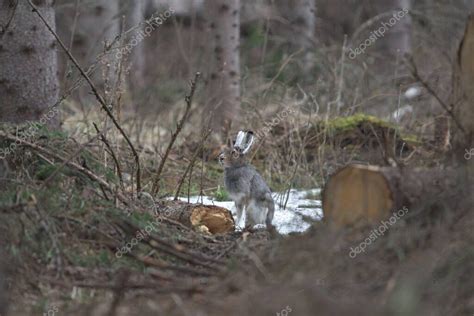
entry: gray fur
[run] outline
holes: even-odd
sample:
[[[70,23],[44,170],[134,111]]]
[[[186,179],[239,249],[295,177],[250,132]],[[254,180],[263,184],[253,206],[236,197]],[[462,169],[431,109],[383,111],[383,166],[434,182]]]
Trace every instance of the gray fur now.
[[[237,211],[237,223],[240,221],[244,208],[246,212],[246,221],[245,226],[250,228],[257,224],[266,224],[267,228],[271,230],[274,211],[274,203],[270,189],[262,177],[254,167],[245,161],[242,153],[234,150],[231,152],[227,151],[221,155],[221,159],[224,163],[225,167],[224,172],[224,179],[225,187],[235,204]]]

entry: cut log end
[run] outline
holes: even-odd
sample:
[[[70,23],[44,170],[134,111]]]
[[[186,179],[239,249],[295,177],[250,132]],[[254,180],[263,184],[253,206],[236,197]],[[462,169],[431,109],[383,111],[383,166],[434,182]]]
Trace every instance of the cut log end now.
[[[199,231],[208,232],[212,234],[223,233],[234,231],[234,227],[235,227],[233,218],[230,212],[226,209],[221,207],[210,205],[199,205],[194,207],[191,213],[190,217],[190,221],[192,226],[197,228]]]
[[[231,232],[235,231],[235,224],[231,212],[225,208],[213,205],[190,204],[180,201],[169,201],[166,204],[166,208],[172,212],[164,212],[165,216],[171,219],[179,222],[186,226],[194,229],[202,233],[215,234]]]
[[[325,187],[322,195],[324,218],[339,225],[346,225],[355,223],[361,220],[372,222],[378,221],[386,217],[394,207],[394,203],[390,186],[389,181],[381,168],[375,166],[353,165],[349,165],[341,169],[332,176]]]

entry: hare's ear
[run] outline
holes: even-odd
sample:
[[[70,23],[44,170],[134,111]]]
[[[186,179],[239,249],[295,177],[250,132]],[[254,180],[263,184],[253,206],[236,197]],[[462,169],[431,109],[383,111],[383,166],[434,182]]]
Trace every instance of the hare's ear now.
[[[238,150],[240,153],[245,154],[248,152],[254,140],[253,132],[251,131],[239,131],[237,135],[236,140],[234,144],[234,149]]]
[[[244,147],[243,148],[243,144],[245,137],[245,132],[241,131],[240,130],[237,134],[237,138],[236,136],[234,144],[234,149],[241,151]]]
[[[240,149],[240,150],[244,149],[245,132],[243,131],[239,131],[237,135],[236,139],[233,146],[234,146],[235,149]]]
[[[254,141],[254,137],[253,132],[249,130],[250,131],[246,131],[245,138],[245,140],[242,153],[245,154],[249,151]]]
[[[251,131],[239,131],[234,145],[234,148],[238,150],[243,154],[246,154],[249,150],[254,140],[253,132]]]

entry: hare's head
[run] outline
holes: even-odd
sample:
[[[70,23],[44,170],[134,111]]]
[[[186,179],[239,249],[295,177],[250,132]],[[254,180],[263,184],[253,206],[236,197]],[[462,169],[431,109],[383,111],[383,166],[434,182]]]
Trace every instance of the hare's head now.
[[[253,143],[254,137],[252,131],[239,131],[236,140],[232,146],[228,146],[219,156],[219,161],[224,167],[228,167],[244,165],[246,162],[245,158]]]

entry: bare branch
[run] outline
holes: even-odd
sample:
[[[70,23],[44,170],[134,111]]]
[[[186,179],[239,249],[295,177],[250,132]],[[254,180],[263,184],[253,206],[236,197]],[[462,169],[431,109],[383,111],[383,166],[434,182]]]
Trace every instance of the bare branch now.
[[[77,61],[64,44],[59,37],[36,7],[31,1],[32,0],[27,0],[32,9],[40,18],[48,29],[56,39],[62,48],[87,82],[95,96],[101,105],[102,109],[104,109],[126,141],[131,149],[134,156],[137,167],[136,177],[137,179],[137,193],[141,192],[140,169],[140,163],[138,154],[129,138],[118,122],[115,118],[113,114],[107,105],[104,98],[100,94],[98,90],[93,83],[90,78],[87,74],[82,68]]]
[[[164,165],[171,150],[177,138],[183,127],[186,120],[187,120],[188,116],[192,103],[192,99],[194,95],[196,87],[197,81],[200,76],[200,72],[196,72],[194,79],[191,82],[190,92],[185,98],[186,104],[186,108],[184,113],[181,119],[178,123],[177,127],[175,131],[172,135],[170,142],[161,161],[156,175],[153,184],[151,194],[156,195],[159,190],[159,183],[161,175]]]
[[[23,140],[12,135],[10,135],[0,130],[0,136],[12,141],[16,141],[24,146],[28,147],[34,150],[51,157],[61,161],[70,167],[86,175],[87,177],[101,185],[114,194],[115,192],[111,185],[101,178],[93,173],[89,170],[82,166],[58,155],[52,152],[47,149],[30,142]],[[117,192],[116,194],[119,200],[128,206],[129,202],[127,198],[121,194]]]
[[[180,180],[175,193],[174,200],[178,200],[178,197],[182,186],[188,173],[189,173],[191,169],[194,165],[195,161],[197,158],[199,154],[203,149],[204,147],[204,143],[211,133],[211,130],[208,130],[203,136],[201,143],[201,146],[198,147],[192,157],[190,162],[187,167]],[[189,202],[189,193],[188,195],[188,204]]]
[[[407,58],[408,62],[411,73],[414,78],[421,83],[426,90],[437,100],[440,105],[449,115],[452,119],[456,125],[463,134],[466,134],[465,130],[455,115],[452,110],[439,96],[424,79],[422,79],[412,58]]]
[[[112,157],[115,163],[119,177],[120,182],[122,190],[124,189],[124,185],[123,180],[122,173],[119,161],[116,155],[106,138],[104,134],[105,133],[100,132],[100,131],[94,121],[93,124],[93,125],[97,132],[100,137],[101,140],[106,146],[109,150]]]

